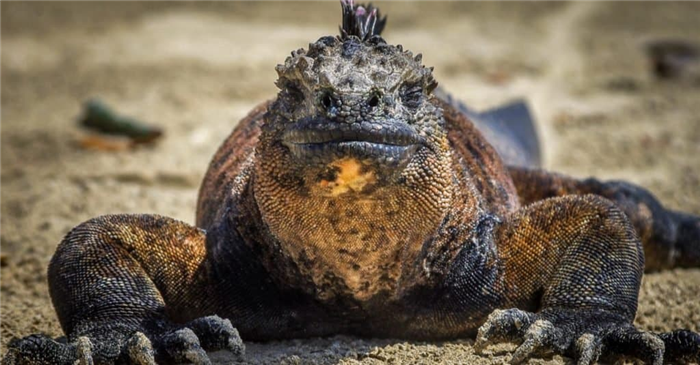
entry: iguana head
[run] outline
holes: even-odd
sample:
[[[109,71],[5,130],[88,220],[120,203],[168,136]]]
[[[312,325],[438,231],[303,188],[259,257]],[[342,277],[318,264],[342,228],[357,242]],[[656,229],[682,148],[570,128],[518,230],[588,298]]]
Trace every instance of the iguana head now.
[[[430,92],[437,86],[430,69],[421,64],[421,55],[415,56],[401,47],[388,44],[379,34],[386,23],[376,8],[355,5],[352,1],[343,0],[343,22],[340,35],[323,37],[308,46],[308,50],[299,49],[277,67],[279,94],[268,110],[256,154],[255,194],[263,215],[274,234],[287,241],[302,242],[306,245],[323,242],[349,252],[358,247],[366,248],[401,240],[421,239],[441,221],[448,204],[451,159],[442,112]],[[388,231],[395,235],[402,230],[411,232],[388,238]]]
[[[375,188],[393,184],[404,184],[411,175],[430,167],[426,162],[438,158],[443,153],[446,141],[441,112],[431,101],[430,93],[437,85],[432,75],[432,69],[422,66],[420,54],[416,56],[398,46],[388,44],[378,35],[385,25],[376,8],[357,6],[350,1],[344,1],[341,35],[336,37],[326,36],[309,45],[309,50],[299,49],[276,68],[279,76],[277,83],[280,91],[267,119],[263,149],[285,162],[277,173],[303,181],[309,192],[336,196],[347,193],[370,193]]]

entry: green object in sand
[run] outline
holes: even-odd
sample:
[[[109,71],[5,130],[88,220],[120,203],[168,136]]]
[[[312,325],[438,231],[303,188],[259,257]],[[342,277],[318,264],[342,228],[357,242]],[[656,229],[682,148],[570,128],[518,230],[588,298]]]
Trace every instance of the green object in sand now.
[[[84,113],[80,122],[82,126],[98,131],[105,134],[127,136],[137,143],[150,143],[162,136],[163,132],[161,128],[147,124],[133,118],[119,115],[98,99],[89,99],[84,106]]]

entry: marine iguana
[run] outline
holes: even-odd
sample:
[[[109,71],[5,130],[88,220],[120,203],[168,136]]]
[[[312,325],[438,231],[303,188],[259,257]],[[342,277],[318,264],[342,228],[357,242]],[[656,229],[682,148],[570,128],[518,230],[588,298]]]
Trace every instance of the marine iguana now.
[[[647,191],[630,183],[575,179],[539,170],[537,144],[528,136],[528,118],[508,108],[482,116],[437,92],[432,70],[421,64],[421,57],[388,43],[379,35],[386,22],[376,8],[342,0],[343,21],[340,36],[321,38],[306,50],[299,49],[277,67],[279,95],[255,108],[234,130],[215,155],[200,190],[196,226],[157,215],[113,215],[94,218],[72,229],[58,247],[48,269],[51,296],[68,342],[60,342],[38,334],[12,342],[4,363],[170,363],[175,362],[210,363],[206,351],[225,349],[242,353],[242,340],[264,340],[345,334],[429,340],[476,336],[476,351],[503,340],[519,343],[511,361],[516,364],[546,352],[565,354],[586,365],[605,357],[630,356],[652,363],[700,360],[700,335],[686,329],[665,333],[646,333],[632,326],[643,268],[652,270],[681,266],[700,266],[700,217],[667,210]],[[497,117],[510,114],[524,118],[509,125]]]

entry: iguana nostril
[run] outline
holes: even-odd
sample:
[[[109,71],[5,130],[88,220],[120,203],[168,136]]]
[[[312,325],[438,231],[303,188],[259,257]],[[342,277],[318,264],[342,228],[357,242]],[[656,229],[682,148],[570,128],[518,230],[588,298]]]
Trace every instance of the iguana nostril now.
[[[375,94],[371,96],[367,103],[372,108],[376,107],[379,103],[379,96]]]
[[[329,92],[322,95],[320,102],[324,109],[330,112],[335,112],[339,105],[339,101],[335,98]]]

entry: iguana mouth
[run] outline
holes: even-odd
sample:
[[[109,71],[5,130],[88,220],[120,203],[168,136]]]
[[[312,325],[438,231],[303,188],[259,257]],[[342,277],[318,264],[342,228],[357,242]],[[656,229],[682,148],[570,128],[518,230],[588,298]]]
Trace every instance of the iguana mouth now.
[[[381,124],[369,122],[347,123],[329,122],[325,120],[294,124],[285,131],[282,138],[282,142],[291,152],[295,157],[312,162],[324,162],[328,160],[350,156],[362,159],[370,159],[383,164],[398,164],[408,161],[413,154],[426,141],[409,126],[389,121]]]

